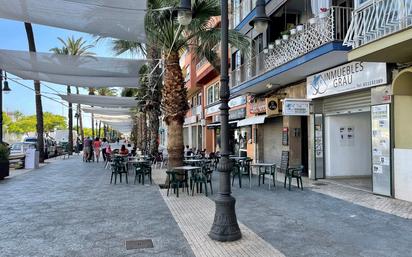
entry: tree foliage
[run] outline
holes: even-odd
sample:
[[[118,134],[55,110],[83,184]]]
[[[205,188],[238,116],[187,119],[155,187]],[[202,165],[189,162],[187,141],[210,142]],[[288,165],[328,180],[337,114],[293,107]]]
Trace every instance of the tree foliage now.
[[[36,126],[37,122],[36,119],[36,115],[30,115],[28,116],[22,115],[17,118],[15,122],[10,122],[10,125],[8,127],[8,132],[10,133],[23,134],[36,131]],[[55,129],[66,129],[67,127],[66,120],[65,116],[57,115],[47,112],[45,112],[43,116],[44,124],[44,128],[45,132],[49,132]]]

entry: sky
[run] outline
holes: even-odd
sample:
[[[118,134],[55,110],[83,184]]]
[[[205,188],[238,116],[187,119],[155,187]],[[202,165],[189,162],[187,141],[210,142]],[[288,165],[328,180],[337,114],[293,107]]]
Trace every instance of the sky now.
[[[32,24],[36,47],[37,52],[47,52],[54,47],[61,47],[61,42],[56,38],[60,37],[64,39],[73,36],[76,38],[83,37],[88,43],[92,44],[95,40],[90,34],[67,30],[51,27]],[[13,112],[17,110],[26,115],[31,115],[35,114],[35,96],[33,91],[9,80],[9,85],[12,91],[3,96],[3,111]],[[0,49],[28,51],[28,43],[24,23],[10,20],[0,19]],[[67,103],[62,101],[57,95],[57,91],[60,93],[66,93],[66,86],[44,82],[42,82],[41,90],[42,94],[46,96],[57,100],[58,102],[42,97],[43,105],[43,111],[61,115],[67,116]],[[109,57],[114,57],[114,53],[111,50],[109,39],[100,41],[96,46],[90,50],[98,56]],[[90,114],[84,114],[84,127],[91,127]],[[33,89],[33,81],[24,80],[18,79],[19,82]],[[86,89],[81,89],[81,94],[87,94]],[[17,78],[10,74],[9,78]],[[121,57],[127,58],[126,55]],[[49,86],[49,88],[43,85]]]

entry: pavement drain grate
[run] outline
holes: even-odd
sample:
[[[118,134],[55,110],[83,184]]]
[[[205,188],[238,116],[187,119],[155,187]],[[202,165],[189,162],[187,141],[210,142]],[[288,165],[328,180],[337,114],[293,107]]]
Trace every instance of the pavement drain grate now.
[[[316,182],[312,183],[312,185],[319,186],[325,186],[329,184],[325,183],[319,182]]]
[[[147,239],[143,240],[127,240],[126,243],[126,250],[138,249],[153,248],[153,243],[151,239]]]

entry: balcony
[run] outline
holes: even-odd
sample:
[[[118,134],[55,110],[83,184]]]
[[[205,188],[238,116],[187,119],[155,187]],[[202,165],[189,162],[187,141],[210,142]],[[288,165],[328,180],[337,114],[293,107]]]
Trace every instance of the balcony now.
[[[231,72],[230,82],[231,88],[235,88],[270,71],[278,68],[325,45],[337,41],[343,41],[349,26],[351,18],[351,8],[339,7],[331,7],[330,14],[323,18],[311,19],[310,23],[304,24],[301,30],[292,35],[286,40],[276,40],[276,44],[270,44],[269,48],[260,53],[247,62]]]
[[[349,53],[349,60],[383,61],[390,62],[407,62],[412,61],[412,50],[409,48],[412,43],[412,0],[373,0],[370,4],[358,9],[353,12],[353,19],[344,42],[345,45],[350,46],[355,50]]]

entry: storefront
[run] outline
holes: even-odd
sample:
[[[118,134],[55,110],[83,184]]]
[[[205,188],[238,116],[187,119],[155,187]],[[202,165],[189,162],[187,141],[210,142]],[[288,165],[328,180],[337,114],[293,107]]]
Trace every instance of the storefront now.
[[[231,153],[234,154],[239,155],[240,149],[244,148],[246,144],[246,140],[244,138],[245,132],[241,132],[239,128],[237,128],[237,121],[246,118],[246,96],[239,96],[234,98],[229,101],[229,107],[231,108],[229,111],[229,127],[230,129],[229,140],[231,148]],[[220,133],[220,114],[219,110],[220,104],[216,104],[207,108],[206,109],[206,126],[209,131],[206,132],[206,139],[207,151],[211,141],[212,143],[211,152],[216,152],[220,151],[221,146]]]
[[[248,141],[247,150],[249,157],[253,158],[256,162],[275,163],[280,163],[282,151],[289,151],[289,163],[292,165],[304,165],[305,171],[308,165],[307,156],[308,151],[307,142],[308,121],[307,117],[309,110],[309,103],[306,98],[306,82],[300,82],[285,87],[262,96],[250,96],[248,102],[248,117],[238,122],[238,127],[248,127],[251,132],[251,137]],[[304,112],[301,111],[304,106]]]
[[[391,107],[390,86],[388,86],[388,75],[385,63],[352,62],[314,75],[307,78],[307,98],[312,100],[313,106],[313,113],[311,117],[311,123],[313,127],[310,145],[313,152],[311,178],[329,178],[383,195],[392,195],[391,152],[391,122],[390,117]]]
[[[188,145],[191,149],[196,150],[203,150],[202,147],[202,127],[199,120],[197,115],[192,115],[194,116],[186,117],[185,119],[183,131],[184,145]]]

